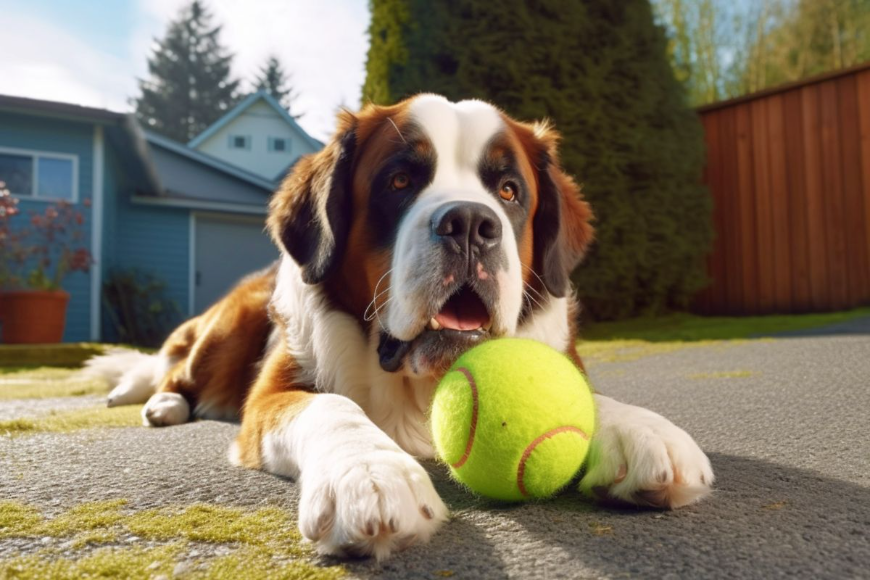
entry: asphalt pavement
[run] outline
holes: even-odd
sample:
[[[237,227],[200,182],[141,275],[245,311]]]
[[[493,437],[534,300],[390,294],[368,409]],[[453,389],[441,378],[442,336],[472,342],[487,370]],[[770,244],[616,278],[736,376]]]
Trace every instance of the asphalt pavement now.
[[[474,498],[450,482],[440,465],[426,464],[454,517],[428,545],[414,547],[381,564],[365,559],[345,563],[350,576],[389,578],[870,578],[870,319],[864,318],[832,327],[766,339],[694,346],[629,362],[598,364],[589,371],[597,389],[616,398],[658,411],[691,433],[710,457],[717,477],[714,496],[700,504],[672,512],[598,507],[572,490],[549,502],[503,507]],[[293,481],[230,466],[224,456],[238,426],[214,422],[200,422],[165,429],[123,428],[102,436],[91,431],[0,439],[0,498],[14,499],[55,510],[88,501],[124,497],[133,509],[199,502],[247,506],[276,504],[294,511],[299,493]],[[22,539],[0,539],[0,559],[39,548]]]

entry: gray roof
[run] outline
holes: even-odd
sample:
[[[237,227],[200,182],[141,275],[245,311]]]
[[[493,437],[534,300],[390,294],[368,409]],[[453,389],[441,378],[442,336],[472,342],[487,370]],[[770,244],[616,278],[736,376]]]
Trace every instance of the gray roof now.
[[[68,120],[90,122],[104,126],[107,139],[117,151],[126,171],[133,181],[138,184],[137,189],[140,193],[147,195],[159,195],[162,190],[157,173],[148,160],[148,145],[135,117],[128,113],[120,113],[102,109],[60,102],[5,95],[0,95],[0,110],[11,112]]]
[[[135,186],[136,197],[173,200],[177,205],[213,202],[229,205],[265,206],[277,183],[155,133],[142,130],[134,115],[66,103],[0,95],[0,110],[69,120],[92,122],[104,126],[107,140],[118,154],[125,171]]]

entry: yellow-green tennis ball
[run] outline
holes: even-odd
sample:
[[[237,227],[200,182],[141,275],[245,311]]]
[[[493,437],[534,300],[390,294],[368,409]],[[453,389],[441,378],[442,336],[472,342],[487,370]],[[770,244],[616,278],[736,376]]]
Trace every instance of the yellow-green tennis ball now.
[[[451,474],[459,481],[480,495],[507,501],[549,497],[568,484],[579,470],[587,454],[595,422],[595,409],[591,390],[584,376],[566,356],[541,343],[531,340],[506,338],[486,342],[468,351],[459,358],[440,382],[435,393],[431,413],[431,425],[434,443],[439,457],[450,466]]]

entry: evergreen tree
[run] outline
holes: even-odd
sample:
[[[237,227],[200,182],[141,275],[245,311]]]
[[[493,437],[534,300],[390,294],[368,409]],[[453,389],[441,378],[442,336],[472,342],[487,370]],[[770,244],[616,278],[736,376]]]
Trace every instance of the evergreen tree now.
[[[139,81],[141,94],[135,101],[137,116],[146,128],[181,142],[192,139],[225,113],[235,104],[238,81],[231,78],[230,67],[232,56],[219,42],[220,26],[212,26],[211,15],[199,0],[195,0],[180,12],[178,19],[170,23],[165,37],[157,42],[157,46],[148,61],[149,79]]]
[[[262,67],[256,80],[255,85],[258,90],[265,90],[283,107],[296,119],[300,118],[302,114],[294,114],[292,110],[292,103],[296,100],[297,96],[289,84],[290,80],[279,60],[276,56],[270,56]]]
[[[600,318],[615,318],[685,306],[705,282],[703,261],[711,243],[711,198],[701,182],[704,151],[702,126],[687,104],[683,88],[669,67],[665,32],[654,24],[649,0],[505,0],[496,4],[488,0],[372,0],[371,41],[363,97],[383,105],[424,90],[441,93],[451,99],[480,98],[496,103],[513,116],[528,120],[549,117],[562,133],[562,161],[568,171],[576,175],[597,216],[597,242],[574,278],[589,313]]]

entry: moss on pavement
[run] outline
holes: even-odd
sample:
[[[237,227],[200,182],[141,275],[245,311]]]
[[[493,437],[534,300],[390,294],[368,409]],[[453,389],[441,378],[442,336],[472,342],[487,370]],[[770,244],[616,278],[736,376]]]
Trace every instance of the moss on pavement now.
[[[70,432],[84,429],[104,427],[132,427],[141,425],[141,405],[136,405],[109,408],[100,406],[68,411],[58,411],[42,416],[27,418],[22,418],[0,421],[0,436],[17,436],[48,432]]]
[[[70,397],[108,393],[108,385],[101,379],[82,377],[77,370],[49,367],[43,367],[32,369],[22,369],[18,368],[7,370],[0,369],[0,401],[5,400],[37,398],[35,399]]]
[[[312,553],[297,531],[292,514],[275,506],[252,510],[205,504],[138,511],[126,510],[127,502],[120,499],[78,505],[51,519],[44,518],[36,508],[16,502],[0,502],[0,537],[39,538],[73,538],[71,556],[67,550],[61,555],[56,548],[44,548],[32,554],[0,560],[0,578],[20,579],[97,577],[152,578],[161,574],[173,577],[222,579],[245,578],[329,579],[343,577],[344,569],[339,566],[320,567],[310,561]],[[210,557],[200,557],[186,558],[194,542],[225,546],[224,554]],[[157,546],[146,547],[127,543],[93,549],[94,544],[118,543],[118,537],[131,535],[138,540],[162,542]]]

